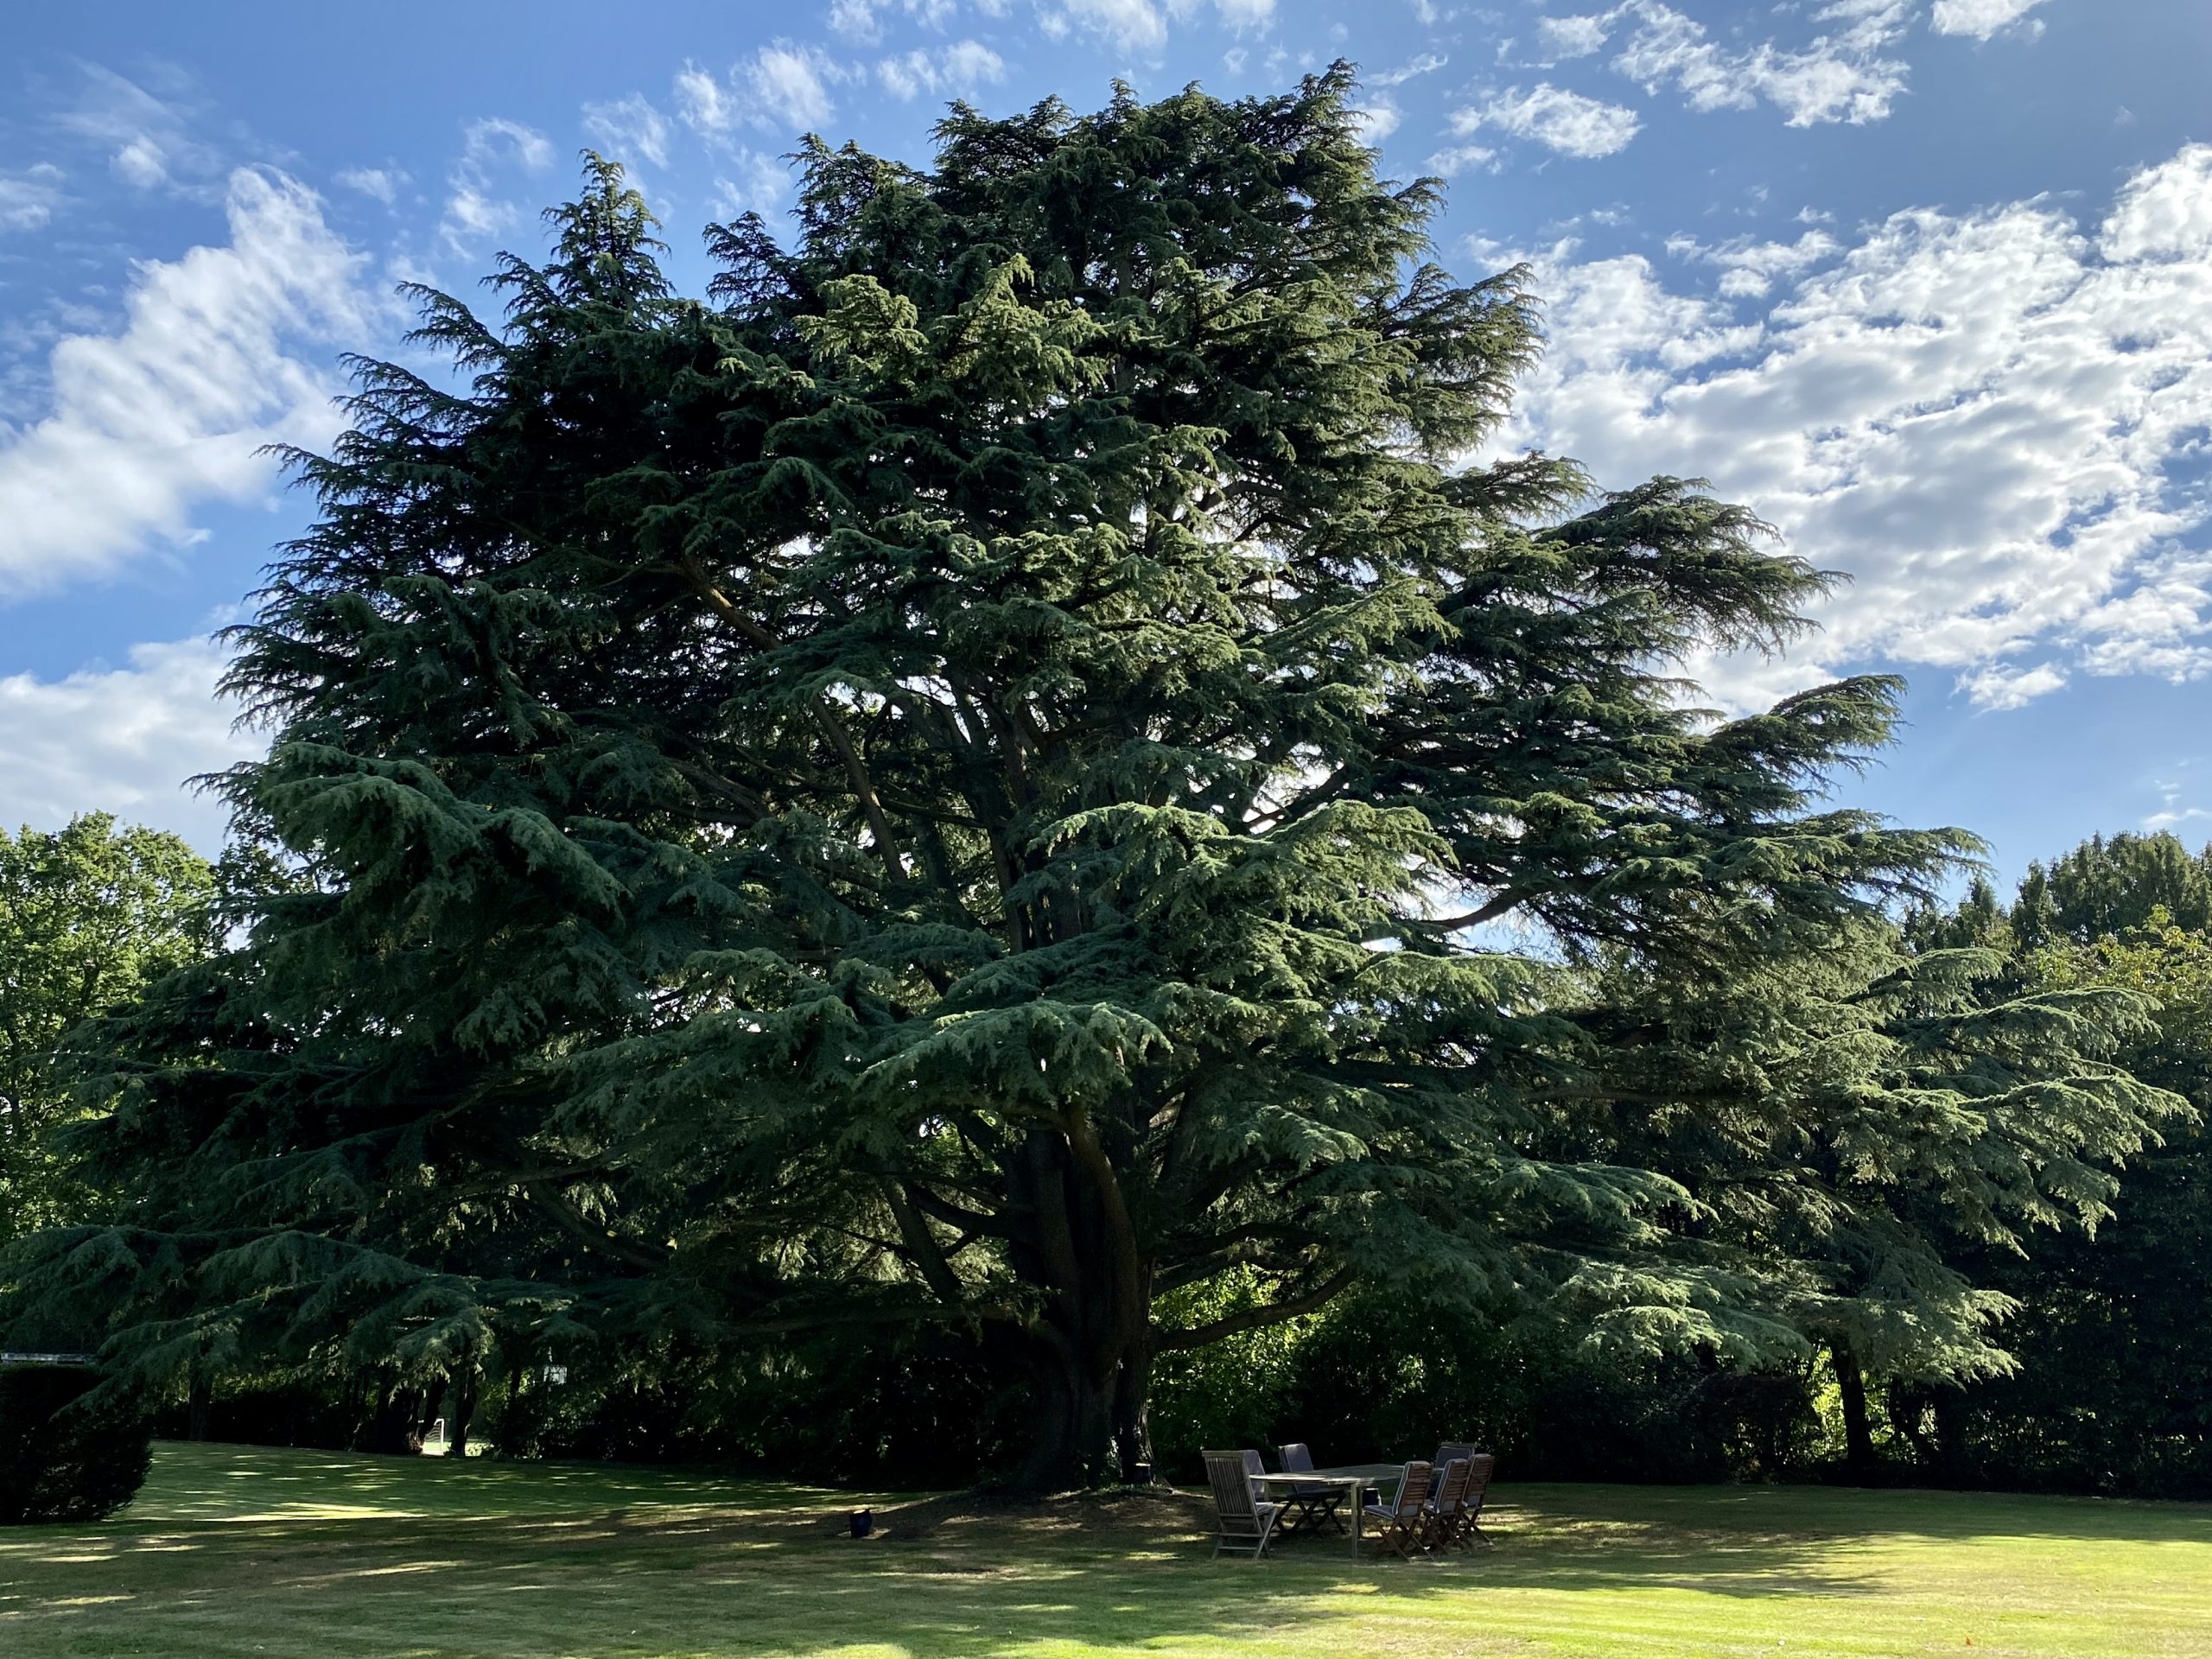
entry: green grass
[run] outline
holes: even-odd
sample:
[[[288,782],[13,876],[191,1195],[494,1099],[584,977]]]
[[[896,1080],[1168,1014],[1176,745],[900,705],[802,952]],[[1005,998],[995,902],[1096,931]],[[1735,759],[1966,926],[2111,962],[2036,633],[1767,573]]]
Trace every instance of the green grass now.
[[[497,1656],[501,1659],[840,1655],[844,1659],[967,1659],[967,1656],[1259,1656],[1851,1655],[2212,1655],[2212,1508],[1977,1495],[1774,1488],[1505,1487],[1494,1493],[1496,1550],[1471,1558],[1353,1566],[1339,1544],[1294,1544],[1268,1562],[1209,1561],[1189,1503],[1139,1499],[956,1517],[918,1535],[855,1541],[830,1535],[855,1495],[626,1468],[371,1459],[241,1447],[164,1446],[140,1501],[106,1524],[0,1531],[0,1654],[10,1659],[223,1656]]]

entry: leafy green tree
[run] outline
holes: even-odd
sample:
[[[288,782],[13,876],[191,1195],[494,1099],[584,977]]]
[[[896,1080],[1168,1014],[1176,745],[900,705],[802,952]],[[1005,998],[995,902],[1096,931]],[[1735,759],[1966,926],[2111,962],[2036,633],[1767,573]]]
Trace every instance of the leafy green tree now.
[[[67,1081],[56,1069],[67,1034],[93,1016],[137,997],[152,981],[211,950],[215,882],[210,866],[178,836],[140,827],[119,827],[108,814],[80,815],[58,833],[23,828],[12,838],[0,830],[0,1244],[72,1217],[84,1195],[74,1192],[51,1144],[53,1129],[71,1113]]]
[[[1825,804],[1825,779],[1888,738],[1897,685],[1856,678],[1732,721],[1688,707],[1673,665],[1695,648],[1778,642],[1822,578],[1767,549],[1752,515],[1672,478],[1600,495],[1571,463],[1532,454],[1474,462],[1540,340],[1522,271],[1461,286],[1423,259],[1437,187],[1378,180],[1340,67],[1282,97],[1040,107],[1003,121],[955,106],[926,171],[809,141],[792,246],[750,218],[709,233],[721,272],[704,302],[671,291],[644,204],[596,160],[543,264],[503,259],[499,322],[425,291],[422,336],[473,378],[457,388],[369,362],[334,452],[296,458],[322,518],[276,566],[231,680],[277,734],[227,789],[303,866],[303,886],[264,899],[239,950],[172,978],[99,1034],[86,1091],[114,1103],[84,1145],[129,1225],[48,1233],[31,1255],[24,1303],[101,1309],[117,1360],[156,1373],[207,1345],[473,1379],[591,1342],[721,1348],[797,1331],[965,1330],[1035,1401],[1029,1482],[1067,1481],[1143,1459],[1154,1361],[1313,1313],[1357,1282],[1433,1304],[1560,1295],[1623,1341],[1788,1339],[1770,1282],[1707,1238],[1709,1203],[1623,1148],[1624,1118],[1672,1113],[1691,1135],[1719,1107],[1657,1077],[1630,1094],[1649,1014],[1571,1002],[1600,960],[1686,998],[1778,976],[1896,900],[1924,895],[1968,843]],[[1233,1274],[1245,1291],[1217,1316],[1195,1292]],[[1543,949],[1498,949],[1489,922],[1518,923]],[[1738,998],[1732,1053],[1768,1029]]]
[[[2011,1373],[2018,1364],[1998,1325],[2018,1305],[1988,1281],[1988,1263],[2043,1250],[2061,1230],[2087,1236],[2113,1214],[2124,1166],[2188,1108],[2121,1064],[2151,1026],[2148,998],[2120,983],[2021,983],[2003,954],[1980,943],[1917,947],[1885,918],[1837,926],[1820,949],[1763,963],[1746,961],[1717,985],[1687,987],[1662,981],[1615,990],[1593,1015],[1609,1024],[1616,1070],[1602,1086],[1615,1102],[1643,1102],[1648,1113],[1618,1122],[1616,1155],[1672,1173],[1700,1207],[1709,1246],[1764,1294],[1744,1297],[1829,1353],[1839,1385],[1849,1466],[1865,1474],[1874,1462],[1869,1382],[1951,1385]],[[1958,912],[1963,933],[1984,912],[1979,886]]]
[[[2212,848],[2193,855],[2170,832],[2094,836],[2047,867],[2031,863],[2009,921],[2015,936],[2031,949],[2070,940],[2083,944],[2148,925],[2154,911],[2185,931],[2201,932],[2212,924]]]
[[[2126,1045],[2120,1058],[2140,1077],[2185,1097],[2198,1109],[2193,1121],[2171,1124],[2130,1161],[2112,1217],[2093,1236],[2063,1238],[2020,1259],[1999,1255],[1974,1269],[2018,1307],[2007,1338],[2028,1360],[2018,1370],[1967,1389],[1933,1391],[1924,1401],[1941,1432],[1922,1437],[1927,1455],[1953,1472],[2022,1484],[2199,1497],[2212,1490],[2212,1151],[2204,1117],[2212,1109],[2212,934],[2177,922],[2159,902],[2177,889],[2165,873],[2187,867],[2166,854],[2141,861],[2148,879],[2138,888],[2111,854],[2130,838],[2088,843],[2051,868],[2095,873],[2101,894],[2089,918],[2067,921],[2056,943],[2020,954],[2013,969],[2026,983],[2064,994],[2112,988],[2144,999],[2157,1013]],[[2024,882],[2017,916],[2037,897]]]

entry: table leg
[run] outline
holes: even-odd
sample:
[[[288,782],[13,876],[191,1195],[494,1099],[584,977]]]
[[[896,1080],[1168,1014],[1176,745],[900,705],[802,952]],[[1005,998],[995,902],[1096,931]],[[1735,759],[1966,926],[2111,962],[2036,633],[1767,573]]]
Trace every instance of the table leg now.
[[[1351,1512],[1351,1555],[1356,1563],[1360,1560],[1361,1533],[1363,1517],[1363,1487],[1359,1482],[1351,1484],[1348,1497]]]

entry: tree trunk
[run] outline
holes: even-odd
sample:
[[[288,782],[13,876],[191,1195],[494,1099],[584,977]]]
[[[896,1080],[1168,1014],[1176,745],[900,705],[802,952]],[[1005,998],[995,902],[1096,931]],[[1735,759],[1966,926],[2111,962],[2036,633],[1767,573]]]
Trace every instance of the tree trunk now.
[[[1021,1355],[1037,1400],[1030,1454],[1016,1479],[1024,1490],[1054,1491],[1132,1478],[1135,1463],[1150,1461],[1145,1418],[1150,1367],[1150,1271],[1141,1256],[1108,1153],[1090,1120],[1073,1115],[1065,1130],[1039,1129],[1031,1134],[1007,1169],[1012,1264],[1019,1275],[1046,1293],[1045,1304]]]
[[[448,1457],[466,1464],[468,1433],[477,1401],[480,1373],[474,1357],[464,1357],[449,1372],[450,1389],[447,1427]]]
[[[1134,1347],[1124,1357],[1116,1376],[1114,1433],[1122,1480],[1135,1480],[1140,1465],[1148,1471],[1153,1461],[1148,1413],[1152,1363],[1149,1341]]]
[[[1830,1346],[1839,1388],[1847,1441],[1846,1465],[1854,1481],[1864,1483],[1872,1476],[1875,1463],[1865,1380],[1857,1357],[1845,1341],[1833,1338]]]
[[[366,1453],[396,1455],[419,1453],[422,1441],[417,1432],[421,1407],[417,1391],[404,1386],[396,1376],[385,1377],[375,1392],[375,1403],[367,1423],[357,1443],[357,1449]]]
[[[510,1364],[506,1392],[497,1438],[497,1452],[502,1459],[524,1457],[527,1449],[529,1403],[525,1391],[528,1366],[519,1354]]]
[[[191,1370],[188,1397],[188,1440],[194,1442],[206,1442],[209,1438],[212,1412],[212,1375],[204,1364],[195,1363]]]

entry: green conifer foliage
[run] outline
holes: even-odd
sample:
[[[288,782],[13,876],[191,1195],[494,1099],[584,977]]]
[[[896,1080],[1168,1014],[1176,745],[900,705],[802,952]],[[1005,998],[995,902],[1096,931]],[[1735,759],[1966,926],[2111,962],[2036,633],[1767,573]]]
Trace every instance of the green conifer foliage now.
[[[232,677],[278,740],[226,786],[307,878],[265,899],[241,950],[169,983],[102,1039],[126,1058],[87,1087],[120,1092],[94,1152],[127,1224],[48,1236],[31,1271],[38,1295],[105,1298],[120,1355],[156,1369],[192,1352],[340,1350],[360,1365],[458,1370],[611,1340],[710,1349],[779,1331],[954,1326],[1035,1390],[1034,1483],[1066,1481],[1141,1460],[1154,1357],[1312,1311],[1360,1280],[1439,1300],[1571,1286],[1624,1330],[1695,1305],[1756,1336],[1759,1275],[1717,1271],[1697,1205],[1661,1161],[1620,1157],[1622,1119],[1707,1111],[1699,1093],[1623,1091],[1637,1017],[1576,1006],[1583,965],[1613,960],[1686,997],[1806,954],[1931,882],[1967,845],[1823,804],[1824,780],[1887,739],[1897,687],[1853,679],[1732,721],[1688,709],[1674,665],[1696,646],[1779,641],[1822,579],[1768,547],[1752,515],[1672,478],[1599,495],[1571,463],[1535,454],[1476,461],[1541,340],[1523,272],[1461,285],[1424,260],[1437,187],[1378,180],[1339,67],[1283,96],[1224,103],[1200,93],[993,120],[956,106],[927,171],[811,142],[791,246],[749,218],[709,235],[722,274],[705,301],[671,291],[644,204],[596,161],[545,264],[503,260],[496,321],[425,291],[421,337],[471,377],[456,391],[390,364],[359,363],[352,428],[328,455],[297,458],[321,519],[277,564]],[[1232,1313],[1179,1325],[1171,1294],[1235,1271],[1256,1287]]]

